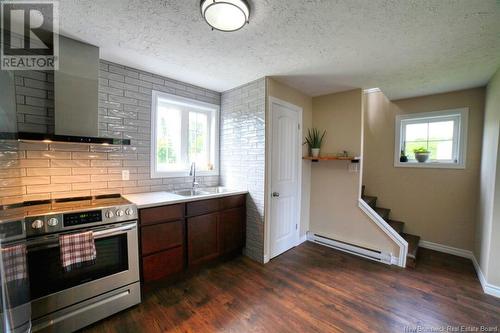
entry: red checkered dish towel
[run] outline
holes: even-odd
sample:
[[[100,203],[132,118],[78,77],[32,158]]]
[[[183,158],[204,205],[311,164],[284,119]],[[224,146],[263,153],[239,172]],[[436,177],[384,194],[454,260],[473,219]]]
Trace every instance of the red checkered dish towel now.
[[[94,264],[96,259],[96,251],[94,239],[92,230],[87,232],[59,235],[60,253],[61,263],[64,270],[66,272],[72,271],[74,269],[88,266]]]
[[[9,282],[27,279],[26,251],[26,247],[23,243],[2,248],[1,253],[3,265],[4,274],[6,282]]]

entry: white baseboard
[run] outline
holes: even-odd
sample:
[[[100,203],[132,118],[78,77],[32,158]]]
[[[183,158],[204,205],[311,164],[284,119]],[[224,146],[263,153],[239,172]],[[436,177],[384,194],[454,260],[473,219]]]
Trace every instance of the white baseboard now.
[[[472,251],[453,247],[441,244],[428,241],[421,240],[419,243],[419,247],[425,248],[457,256],[467,258],[472,260],[473,256],[473,255]]]
[[[453,247],[441,244],[420,240],[419,247],[425,248],[433,250],[466,258],[471,260],[476,271],[479,280],[483,290],[486,294],[494,296],[500,298],[500,287],[488,283],[483,273],[477,260],[472,251]]]
[[[495,286],[497,285],[490,284],[487,282],[485,277],[475,256],[473,256],[472,259],[473,264],[477,273],[479,279],[484,292],[487,294],[500,298],[500,286]]]

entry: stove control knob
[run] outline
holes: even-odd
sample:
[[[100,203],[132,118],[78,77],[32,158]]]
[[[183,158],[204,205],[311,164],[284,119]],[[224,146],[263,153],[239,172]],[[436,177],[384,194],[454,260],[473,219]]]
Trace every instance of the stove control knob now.
[[[118,209],[118,211],[117,209],[115,213],[116,215],[116,216],[120,217],[124,215],[124,211],[120,209]]]
[[[112,218],[114,215],[112,211],[106,211],[105,216],[107,218]]]
[[[39,219],[35,220],[34,220],[31,225],[33,229],[40,229],[44,227],[44,221]]]
[[[127,208],[125,211],[125,214],[128,215],[132,215],[133,214],[133,210],[131,208]]]
[[[47,222],[48,226],[53,227],[57,226],[59,223],[58,219],[54,217],[52,218],[50,218]]]

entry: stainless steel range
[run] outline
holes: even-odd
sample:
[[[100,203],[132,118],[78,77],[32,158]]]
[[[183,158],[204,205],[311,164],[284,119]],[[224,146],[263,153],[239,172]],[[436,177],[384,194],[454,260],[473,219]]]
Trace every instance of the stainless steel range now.
[[[76,198],[53,201],[43,201],[26,203],[5,207],[0,211],[0,234],[3,234],[2,246],[25,245],[26,255],[32,331],[69,332],[74,331],[136,304],[140,303],[140,292],[138,258],[137,207],[119,196],[101,196]],[[61,265],[59,236],[84,231],[92,231],[96,250],[96,258],[94,263],[66,272]],[[13,330],[17,327],[23,327],[24,318],[13,316],[15,306],[7,306],[8,324]]]

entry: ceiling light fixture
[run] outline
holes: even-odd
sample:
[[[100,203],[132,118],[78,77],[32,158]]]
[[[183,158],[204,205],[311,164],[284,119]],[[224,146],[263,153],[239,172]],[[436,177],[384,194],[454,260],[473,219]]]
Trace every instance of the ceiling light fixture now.
[[[240,29],[249,22],[250,8],[248,2],[245,0],[201,0],[200,6],[201,8],[201,13],[206,22],[214,29],[221,31],[228,32],[236,31]]]

